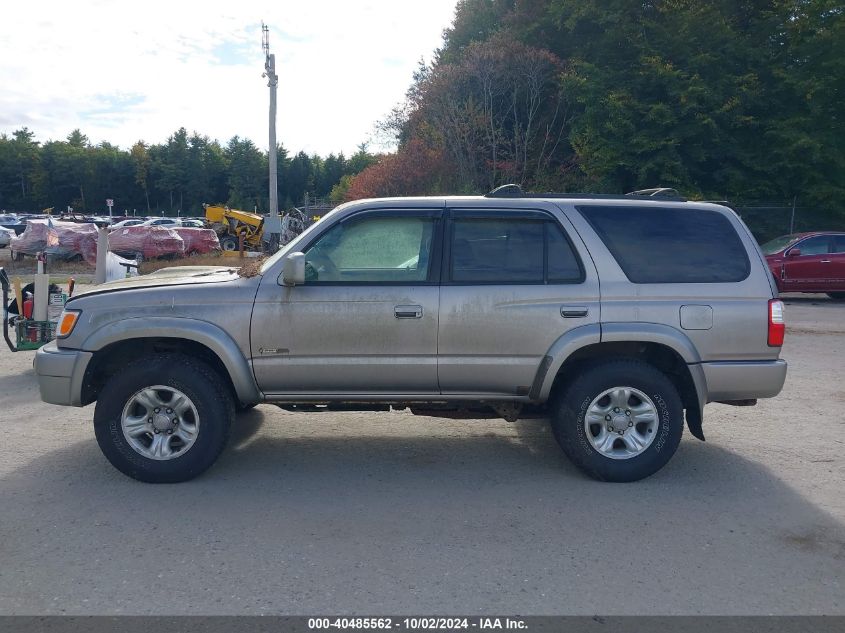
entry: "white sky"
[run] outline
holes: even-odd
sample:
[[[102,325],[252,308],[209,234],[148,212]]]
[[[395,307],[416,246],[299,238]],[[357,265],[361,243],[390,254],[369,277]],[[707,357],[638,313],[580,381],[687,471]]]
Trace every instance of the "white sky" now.
[[[158,144],[181,126],[224,142],[235,134],[253,139],[261,148],[267,148],[268,90],[263,72],[260,25],[262,19],[269,25],[271,50],[276,55],[279,84],[278,140],[291,152],[327,153],[343,151],[348,155],[373,135],[373,125],[404,97],[420,57],[430,60],[454,14],[455,0],[196,0],[3,0],[0,15],[0,133],[28,126],[40,141],[63,139],[78,126],[95,143],[105,140],[126,148],[139,139]]]

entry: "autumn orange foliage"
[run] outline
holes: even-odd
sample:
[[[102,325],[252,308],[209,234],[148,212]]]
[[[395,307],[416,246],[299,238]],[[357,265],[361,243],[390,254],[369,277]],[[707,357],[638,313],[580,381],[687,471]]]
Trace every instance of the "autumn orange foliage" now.
[[[447,167],[443,152],[430,146],[419,138],[412,138],[395,153],[383,156],[377,163],[367,168],[354,177],[346,194],[347,201],[365,198],[399,196],[425,195],[437,192]]]

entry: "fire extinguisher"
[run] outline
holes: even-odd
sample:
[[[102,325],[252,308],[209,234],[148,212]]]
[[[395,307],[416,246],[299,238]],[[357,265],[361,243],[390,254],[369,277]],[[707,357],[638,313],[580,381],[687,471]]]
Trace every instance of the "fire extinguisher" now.
[[[32,318],[34,302],[32,294],[27,293],[26,298],[23,303],[23,315],[24,319],[28,320]],[[38,335],[37,328],[24,322],[24,326],[27,330],[25,335],[28,341],[33,342],[38,342]]]

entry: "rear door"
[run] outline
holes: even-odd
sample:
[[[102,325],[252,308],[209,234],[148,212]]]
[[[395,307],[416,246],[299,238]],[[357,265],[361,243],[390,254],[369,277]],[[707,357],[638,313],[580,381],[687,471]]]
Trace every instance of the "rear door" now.
[[[832,247],[831,248],[828,280],[831,291],[838,292],[845,292],[845,234],[833,235]]]
[[[826,235],[810,237],[795,244],[792,248],[800,249],[801,254],[794,257],[789,257],[789,251],[785,252],[784,264],[783,291],[809,291],[823,289],[829,285],[828,277],[831,273],[831,266],[830,247],[831,237]]]
[[[553,343],[570,329],[599,321],[599,290],[597,274],[580,240],[568,226],[562,226],[556,217],[544,211],[453,209],[448,212],[438,339],[438,379],[443,394],[493,393],[503,395],[527,395],[543,358]]]

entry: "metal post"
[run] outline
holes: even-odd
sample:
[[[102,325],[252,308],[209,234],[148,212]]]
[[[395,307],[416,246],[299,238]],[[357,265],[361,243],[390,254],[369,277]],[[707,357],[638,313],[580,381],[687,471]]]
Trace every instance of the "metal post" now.
[[[94,284],[98,285],[106,281],[106,275],[107,259],[109,248],[108,240],[109,233],[105,227],[98,227],[97,253]]]
[[[269,146],[268,150],[269,174],[269,215],[264,225],[264,240],[267,244],[267,250],[273,252],[278,248],[280,239],[281,225],[278,208],[277,167],[276,120],[277,104],[277,93],[278,77],[275,71],[275,55],[269,53],[269,28],[262,23],[262,44],[265,54],[265,71],[263,76],[267,78],[270,91],[269,122]]]
[[[34,279],[34,286],[33,319],[37,321],[46,321],[48,314],[49,275],[45,271],[44,263],[45,263],[46,256],[43,252],[38,254],[37,261],[37,272]]]
[[[791,215],[790,227],[789,232],[790,235],[794,233],[795,210],[796,206],[797,197],[796,195],[793,200]]]

